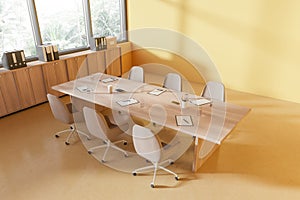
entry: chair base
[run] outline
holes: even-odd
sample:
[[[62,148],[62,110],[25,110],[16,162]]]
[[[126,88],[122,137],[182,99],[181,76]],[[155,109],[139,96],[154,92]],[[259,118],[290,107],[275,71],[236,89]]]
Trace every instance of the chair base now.
[[[96,146],[89,149],[88,152],[90,154],[92,154],[94,150],[96,150],[102,148],[106,148],[105,151],[105,152],[101,160],[102,163],[105,163],[106,161],[106,159],[105,159],[108,152],[109,148],[112,148],[119,151],[123,153],[125,157],[128,157],[128,155],[126,151],[116,146],[115,145],[119,143],[123,142],[124,145],[127,145],[127,141],[123,140],[115,141],[116,142],[111,142],[108,140],[104,141],[105,144],[103,145]]]
[[[80,134],[84,136],[89,140],[90,140],[90,137],[88,135],[81,131],[77,130],[74,124],[73,124],[69,126],[71,127],[70,128],[62,131],[57,132],[55,135],[56,138],[58,138],[62,135],[61,134],[65,133],[70,132],[68,135],[66,141],[65,139],[65,144],[68,145],[71,143],[69,142],[70,138],[74,135],[74,133]]]
[[[166,160],[160,163],[153,163],[153,165],[140,168],[136,169],[131,173],[135,176],[137,175],[137,172],[142,171],[147,171],[151,169],[151,171],[153,170],[154,172],[153,179],[150,185],[153,189],[155,186],[156,173],[158,169],[161,169],[169,173],[174,175],[176,180],[178,181],[180,179],[178,175],[172,171],[165,168],[166,167],[160,166],[166,163],[167,162],[169,162],[169,164],[173,164],[174,162],[173,160],[169,159],[167,160]]]

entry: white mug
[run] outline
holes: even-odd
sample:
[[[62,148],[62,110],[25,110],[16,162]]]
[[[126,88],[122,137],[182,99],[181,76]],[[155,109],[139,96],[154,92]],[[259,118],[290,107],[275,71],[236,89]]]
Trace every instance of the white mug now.
[[[187,101],[183,101],[182,99],[181,104],[181,108],[185,108],[187,105]]]
[[[112,85],[108,85],[107,88],[108,93],[110,93],[111,94],[113,90],[113,89]]]

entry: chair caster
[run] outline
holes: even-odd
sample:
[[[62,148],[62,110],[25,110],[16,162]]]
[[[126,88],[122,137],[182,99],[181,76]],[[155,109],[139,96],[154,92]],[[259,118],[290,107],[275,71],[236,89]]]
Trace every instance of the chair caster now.
[[[179,178],[178,176],[177,176],[175,176],[175,180],[177,180],[178,182]]]
[[[124,154],[124,157],[128,157],[128,154]]]
[[[92,151],[88,151],[89,155],[90,154],[94,153]]]
[[[133,172],[132,175],[135,176],[138,174],[135,172]]]
[[[70,143],[69,142],[65,142],[66,145],[70,145]]]
[[[55,135],[56,138],[59,138],[59,135]]]
[[[173,165],[175,163],[172,161],[171,160],[170,165]]]
[[[155,185],[152,183],[150,184],[151,188],[155,188]]]
[[[123,141],[123,145],[127,145],[128,144],[126,140],[124,143]]]
[[[102,159],[101,162],[103,163],[107,162],[106,161]]]

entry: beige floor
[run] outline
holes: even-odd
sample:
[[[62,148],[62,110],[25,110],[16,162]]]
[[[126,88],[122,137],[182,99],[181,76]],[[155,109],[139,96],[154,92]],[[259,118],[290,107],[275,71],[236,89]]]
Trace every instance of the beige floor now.
[[[154,189],[148,187],[153,175],[146,175],[134,177],[130,174],[119,172],[104,166],[88,154],[80,141],[67,147],[64,143],[64,138],[57,139],[53,137],[53,133],[66,127],[54,120],[47,103],[14,114],[0,119],[0,200],[23,199],[33,200],[62,199],[82,200],[87,199],[191,199],[239,199],[300,199],[300,105],[242,93],[227,91],[227,101],[253,108],[248,116],[243,119],[221,146],[197,173],[190,173],[190,152],[169,168],[180,174],[181,181],[176,182],[172,176],[162,173],[157,179],[158,188]]]

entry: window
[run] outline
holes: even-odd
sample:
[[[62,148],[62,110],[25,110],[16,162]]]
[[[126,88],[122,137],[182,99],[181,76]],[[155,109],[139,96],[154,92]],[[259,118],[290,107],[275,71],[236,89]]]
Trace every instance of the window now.
[[[127,39],[126,33],[125,0],[53,0],[49,1],[43,0],[0,0],[0,65],[3,52],[17,49],[24,50],[27,57],[37,58],[36,45],[50,43],[58,45],[59,51],[63,51],[67,52],[89,47],[88,42],[91,36],[117,36],[119,42]],[[90,9],[86,9],[87,5],[90,5]],[[91,32],[90,26],[94,32]]]
[[[84,17],[82,0],[53,0],[49,1],[41,0],[35,0],[38,19],[41,35],[42,40],[44,44],[47,43],[58,44],[60,50],[64,50],[83,47],[87,47],[87,36],[85,26],[85,21]]]
[[[11,0],[7,1],[1,0],[0,3],[0,61],[1,63],[3,52],[5,51],[9,51],[17,49],[24,50],[26,56],[36,56],[36,49],[32,29],[29,14],[27,7],[26,1],[22,0]]]
[[[124,35],[126,30],[125,27],[126,24],[124,23],[125,19],[124,8],[124,1],[116,0],[90,0],[91,14],[92,25],[93,35],[96,36],[115,36],[118,38],[118,42],[126,39]]]

